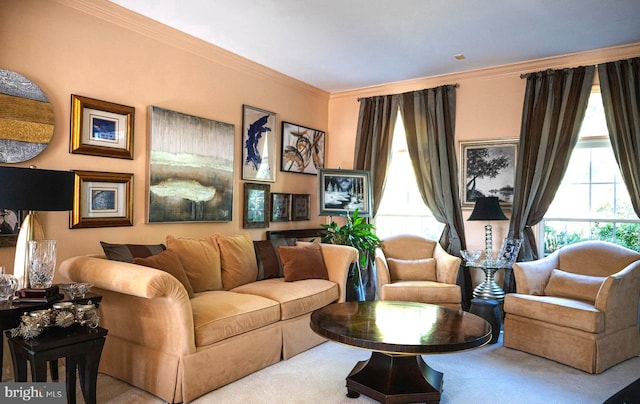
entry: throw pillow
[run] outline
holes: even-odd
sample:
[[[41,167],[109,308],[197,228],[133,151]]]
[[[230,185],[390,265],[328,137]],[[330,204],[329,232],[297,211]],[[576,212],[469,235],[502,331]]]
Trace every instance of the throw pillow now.
[[[217,235],[215,239],[218,245],[220,251],[222,278],[222,284],[225,290],[230,290],[234,288],[257,280],[258,271],[253,241],[248,233],[234,236]]]
[[[387,263],[389,267],[390,277],[392,282],[399,281],[437,281],[436,264],[435,259],[431,258],[427,258],[412,260],[406,260],[390,258],[387,258]]]
[[[194,292],[183,266],[177,254],[174,251],[166,250],[158,254],[144,258],[138,257],[133,260],[135,264],[141,265],[165,271],[175,277],[184,287],[190,299],[194,296]]]
[[[588,276],[564,271],[558,269],[554,269],[551,274],[550,278],[544,290],[544,294],[548,296],[561,297],[586,301],[594,304],[598,293],[601,286],[607,277]]]
[[[254,246],[258,268],[258,273],[257,280],[281,277],[284,277],[282,263],[277,248],[280,246],[296,246],[296,239],[273,239],[271,240],[262,240],[254,241]]]
[[[202,239],[180,238],[169,235],[166,240],[168,249],[176,252],[183,266],[194,292],[199,292],[211,290],[222,290],[220,253],[215,243],[209,238]]]
[[[320,244],[312,243],[314,244],[291,246],[279,246],[278,250],[283,264],[284,280],[288,282],[307,279],[329,279],[327,269],[322,254]]]
[[[143,258],[160,253],[166,249],[165,245],[161,244],[148,245],[136,244],[113,244],[100,241],[100,243],[107,259],[124,262],[133,263],[135,258],[139,257]]]

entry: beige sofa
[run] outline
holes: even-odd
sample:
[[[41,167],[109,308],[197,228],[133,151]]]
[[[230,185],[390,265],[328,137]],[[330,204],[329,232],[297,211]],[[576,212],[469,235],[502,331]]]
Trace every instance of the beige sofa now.
[[[290,281],[278,277],[256,281],[254,265],[247,265],[252,282],[238,282],[239,278],[247,279],[244,269],[238,268],[237,262],[252,261],[246,256],[238,258],[237,251],[230,254],[218,245],[219,273],[209,274],[223,283],[222,289],[199,291],[195,286],[191,299],[186,286],[174,276],[160,270],[135,264],[113,261],[95,256],[77,256],[61,262],[59,273],[69,281],[93,283],[92,291],[103,296],[100,308],[100,325],[109,330],[100,365],[100,371],[145,390],[168,402],[189,402],[204,394],[281,360],[289,358],[324,341],[309,329],[310,312],[331,303],[345,300],[345,287],[350,264],[357,260],[357,251],[351,247],[323,244],[319,247],[329,279],[309,279]],[[180,247],[173,248],[168,238],[168,250],[175,250],[184,255],[180,260],[192,265],[199,254]],[[201,245],[210,252],[210,244],[216,245],[216,240],[192,240],[191,247]],[[314,245],[299,242],[297,248]],[[196,283],[192,272],[189,279]]]

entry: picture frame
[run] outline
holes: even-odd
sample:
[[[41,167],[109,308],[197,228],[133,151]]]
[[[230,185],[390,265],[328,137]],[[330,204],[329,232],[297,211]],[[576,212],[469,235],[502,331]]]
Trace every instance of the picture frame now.
[[[133,173],[120,173],[74,170],[75,177],[73,206],[70,218],[70,229],[106,227],[133,226],[133,201],[132,197],[133,183]]]
[[[287,193],[271,193],[271,222],[285,222],[290,220],[291,204],[291,194]]]
[[[292,206],[291,211],[292,217],[292,221],[299,221],[310,220],[310,194],[292,194]]]
[[[242,180],[276,182],[276,164],[277,158],[276,153],[276,113],[257,108],[247,105],[243,105],[242,157]]]
[[[484,197],[493,196],[498,197],[501,205],[508,208],[512,206],[515,182],[516,167],[519,139],[503,139],[498,140],[468,141],[460,142],[460,187],[462,207],[473,208],[475,201],[478,197]]]
[[[244,205],[243,228],[266,228],[269,224],[270,200],[270,184],[264,184],[244,182]]]
[[[74,154],[80,154],[127,159],[133,160],[134,121],[135,117],[135,108],[133,107],[109,102],[72,94],[71,99],[71,127],[70,152]]]
[[[17,245],[17,238],[23,221],[28,211],[0,208],[0,247],[12,247]]]
[[[231,222],[233,217],[235,172],[235,125],[175,111],[155,106],[149,106],[149,130],[147,198],[148,205],[147,214],[147,223],[206,222]]]
[[[280,171],[304,174],[317,175],[319,169],[324,168],[325,154],[325,132],[300,125],[283,121],[281,127],[281,164]]]
[[[372,207],[372,196],[370,178],[370,173],[365,170],[356,170],[326,169],[324,168],[319,170],[319,212],[320,216],[347,215],[358,209],[360,216],[366,217],[371,215]]]

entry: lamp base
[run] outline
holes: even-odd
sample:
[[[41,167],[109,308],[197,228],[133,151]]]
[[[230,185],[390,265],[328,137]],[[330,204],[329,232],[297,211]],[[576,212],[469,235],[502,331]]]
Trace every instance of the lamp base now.
[[[28,288],[30,284],[28,276],[28,245],[30,240],[41,240],[45,239],[44,234],[44,230],[36,212],[30,211],[23,221],[17,239],[13,273],[18,281],[19,289],[24,288]]]

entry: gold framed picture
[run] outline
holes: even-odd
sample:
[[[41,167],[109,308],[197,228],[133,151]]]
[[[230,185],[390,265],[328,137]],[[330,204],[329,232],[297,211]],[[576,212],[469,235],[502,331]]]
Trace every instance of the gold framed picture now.
[[[127,226],[133,226],[133,201],[132,197],[133,181],[133,174],[125,173],[115,173],[75,170],[74,201],[71,216],[70,229],[83,228]]]
[[[135,108],[131,107],[72,94],[71,99],[71,128],[70,153],[127,159],[133,159],[133,141]]]

